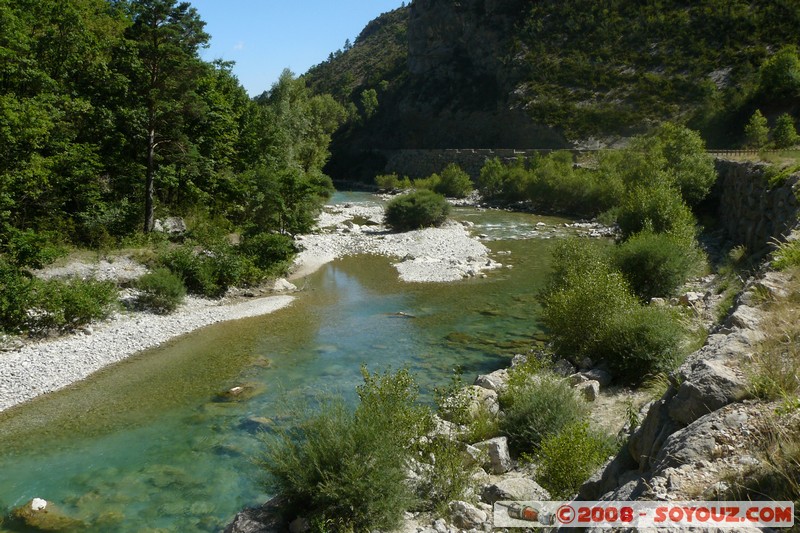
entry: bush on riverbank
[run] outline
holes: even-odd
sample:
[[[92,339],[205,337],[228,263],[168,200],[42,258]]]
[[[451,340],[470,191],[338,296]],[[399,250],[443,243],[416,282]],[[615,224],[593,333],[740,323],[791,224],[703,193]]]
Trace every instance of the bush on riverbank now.
[[[594,351],[607,334],[616,314],[635,308],[636,301],[623,275],[611,267],[605,250],[595,243],[583,239],[573,238],[558,244],[554,253],[553,270],[550,280],[550,286],[543,295],[542,321],[549,331],[551,340],[557,353],[574,360],[595,357]]]
[[[501,432],[506,435],[514,449],[521,453],[535,453],[544,439],[571,424],[584,419],[588,412],[586,404],[576,396],[575,391],[564,381],[546,373],[517,385],[510,384],[501,397],[501,404],[506,416],[501,420]]]
[[[411,507],[415,499],[413,491],[406,481],[407,462],[413,455],[412,441],[429,430],[431,425],[430,410],[416,404],[418,394],[416,384],[407,370],[391,374],[372,374],[363,369],[364,383],[358,388],[359,404],[353,412],[342,401],[322,402],[318,411],[303,415],[294,428],[284,430],[268,441],[268,448],[262,465],[270,476],[269,489],[287,499],[289,510],[307,518],[313,523],[323,525],[326,531],[369,531],[377,528],[388,529],[398,524],[404,511]]]
[[[92,321],[107,317],[117,299],[117,291],[114,283],[80,279],[43,281],[12,265],[0,258],[0,285],[4,286],[0,294],[0,329],[10,333],[19,333],[26,332],[36,335],[45,334],[52,331],[68,331],[82,326]]]
[[[412,185],[411,180],[406,176],[401,178],[395,173],[390,174],[380,175],[375,177],[375,184],[381,189],[391,191],[411,189]]]
[[[651,298],[673,296],[678,289],[703,260],[702,254],[693,241],[688,242],[668,234],[660,234],[649,231],[644,231],[633,236],[613,249],[612,255],[615,266],[622,272],[635,294],[646,304]]]
[[[694,206],[704,199],[716,178],[713,159],[705,153],[705,145],[697,133],[684,127],[672,124],[665,124],[653,134],[634,138],[627,149],[600,151],[595,158],[582,161],[580,166],[576,166],[573,154],[565,151],[519,160],[507,166],[497,159],[487,160],[479,175],[478,188],[484,198],[495,203],[512,204],[518,202],[528,202],[536,208],[584,216],[595,216],[619,206],[620,199],[630,195],[638,189],[649,189],[652,183],[661,182],[676,191],[679,202]],[[630,233],[642,231],[640,227]],[[658,206],[648,204],[651,209]]]
[[[542,441],[537,457],[536,481],[550,493],[551,497],[558,499],[567,499],[576,494],[580,486],[614,453],[616,448],[612,439],[590,428],[588,422],[580,421],[569,424],[559,431],[546,437]]]
[[[186,295],[186,289],[182,279],[166,268],[159,268],[137,280],[136,285],[140,292],[137,298],[137,305],[142,308],[151,310],[159,314],[166,314],[175,310],[183,301]]]
[[[680,348],[685,332],[678,316],[669,310],[644,306],[637,300],[624,276],[614,268],[608,254],[595,243],[579,239],[570,239],[559,245],[554,255],[554,266],[549,286],[543,294],[542,321],[549,330],[554,348],[559,355],[577,362],[587,357],[596,362],[605,362],[619,380],[630,383],[640,383],[646,375],[670,370],[677,362],[681,354]]]
[[[690,243],[694,241],[696,232],[696,221],[691,211],[681,198],[680,192],[663,179],[646,185],[638,185],[629,190],[621,203],[617,216],[617,220],[624,240],[634,235],[647,230],[657,233],[666,233]]]
[[[398,231],[406,231],[431,226],[439,226],[445,221],[450,211],[450,206],[443,196],[426,190],[421,190],[396,197],[387,204],[384,217],[387,225]]]
[[[586,216],[594,216],[614,206],[623,192],[622,182],[616,174],[608,174],[575,167],[572,154],[568,152],[555,152],[544,156],[521,160],[507,166],[495,158],[487,161],[482,169],[478,183],[478,188],[484,198],[492,202],[503,203],[527,202],[540,209]]]
[[[605,362],[617,380],[625,383],[638,384],[642,382],[645,375],[654,375],[672,370],[680,363],[681,345],[686,333],[678,315],[670,309],[636,305],[630,308],[616,311],[593,347],[594,359]]]
[[[438,182],[434,187],[433,191],[446,197],[457,198],[465,198],[473,191],[473,184],[470,176],[455,163],[451,163],[440,173]]]
[[[245,237],[240,247],[241,253],[250,259],[256,267],[265,272],[276,272],[285,269],[296,252],[293,239],[287,235],[263,232],[251,235]]]

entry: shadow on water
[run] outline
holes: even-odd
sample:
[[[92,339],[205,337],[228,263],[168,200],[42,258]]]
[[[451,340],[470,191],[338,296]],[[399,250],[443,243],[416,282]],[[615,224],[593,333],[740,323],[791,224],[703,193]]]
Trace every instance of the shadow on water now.
[[[338,260],[297,284],[307,288],[292,306],[267,316],[214,325],[117,364],[68,389],[0,414],[0,514],[37,496],[56,503],[64,512],[92,524],[92,531],[136,531],[161,528],[171,531],[217,531],[243,506],[259,503],[267,497],[253,461],[262,447],[259,434],[281,424],[291,424],[291,405],[327,391],[341,394],[353,401],[362,363],[375,371],[408,366],[414,373],[428,402],[433,388],[447,383],[454,367],[463,367],[466,379],[507,364],[512,355],[527,348],[538,329],[536,295],[547,271],[553,241],[536,239],[488,241],[498,260],[512,266],[489,274],[487,278],[440,284],[402,284],[386,258],[366,256]],[[531,232],[537,219],[510,214],[512,222]],[[503,215],[491,214],[491,224],[502,226]],[[238,396],[224,394],[233,387],[242,387]],[[464,213],[479,224],[481,214]]]

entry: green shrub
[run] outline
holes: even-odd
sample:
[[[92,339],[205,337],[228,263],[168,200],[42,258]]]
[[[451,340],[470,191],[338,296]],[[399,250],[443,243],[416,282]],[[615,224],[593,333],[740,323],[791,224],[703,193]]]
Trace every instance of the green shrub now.
[[[620,207],[617,220],[625,240],[635,234],[648,230],[658,233],[667,233],[690,242],[694,240],[695,232],[695,220],[691,211],[683,201],[679,191],[671,186],[664,177],[655,179],[654,183],[646,185],[638,185],[629,190]]]
[[[575,392],[566,382],[551,375],[543,374],[538,379],[517,387],[509,387],[500,398],[506,415],[501,422],[501,430],[509,439],[510,443],[517,452],[535,452],[546,437],[579,420],[583,420],[588,412],[586,404],[576,396]]]
[[[324,523],[333,531],[369,531],[377,528],[389,529],[398,524],[404,512],[415,502],[412,489],[406,482],[406,464],[413,452],[411,442],[431,429],[429,409],[417,405],[417,388],[409,373],[403,370],[393,374],[371,375],[364,369],[364,385],[358,388],[360,402],[353,413],[340,401],[322,401],[319,410],[301,417],[294,428],[283,430],[269,440],[263,466],[270,475],[269,489],[285,497],[289,508],[318,523]]]
[[[707,196],[717,177],[713,158],[706,151],[705,143],[699,133],[682,126],[672,123],[664,123],[656,133],[656,138],[660,144],[660,148],[666,161],[665,170],[670,177],[671,182],[678,188],[684,201],[690,206],[695,206]]]
[[[26,322],[26,328],[30,333],[39,334],[52,330],[70,330],[108,316],[117,298],[117,287],[111,282],[105,281],[73,279],[66,281],[54,279],[42,282],[34,280],[31,296],[27,304],[30,310]]]
[[[598,170],[575,168],[573,153],[566,151],[558,151],[542,157],[533,157],[526,162],[522,159],[509,166],[505,166],[497,158],[486,161],[478,181],[478,189],[486,199],[502,203],[529,202],[535,206],[545,210],[593,216],[616,205],[624,190],[622,180],[615,166],[612,172],[610,165],[600,166]]]
[[[174,311],[184,300],[187,291],[182,280],[168,269],[163,267],[143,276],[137,280],[136,285],[140,292],[137,298],[137,304],[143,308],[150,309],[159,314],[165,314]]]
[[[641,300],[648,302],[652,297],[671,297],[686,280],[691,272],[702,260],[701,252],[693,244],[666,234],[658,234],[651,231],[645,231],[631,237],[613,250],[613,257],[616,265],[626,278],[634,292]]]
[[[579,488],[614,452],[613,440],[590,429],[587,422],[577,422],[568,425],[558,432],[545,437],[542,441],[538,455],[536,481],[549,492],[553,498],[567,499],[576,494]]]
[[[210,296],[215,296],[225,291],[218,286],[212,262],[206,257],[202,257],[189,246],[181,246],[167,251],[159,256],[158,263],[167,268],[184,281],[185,286],[191,293]]]
[[[434,173],[426,178],[420,178],[412,180],[412,185],[414,189],[419,190],[423,190],[434,191],[440,182],[441,178],[438,174]]]
[[[598,245],[585,239],[571,239],[559,244],[554,253],[554,266],[550,284],[542,296],[543,309],[541,319],[549,331],[554,348],[559,355],[577,360],[587,357],[595,358],[594,351],[616,315],[636,307],[637,302],[622,274],[611,267],[607,255]]]
[[[423,504],[431,504],[433,509],[440,515],[445,515],[448,511],[447,505],[452,501],[464,499],[471,480],[471,471],[465,464],[463,445],[456,440],[446,437],[436,436],[423,448],[421,456],[428,458],[432,457],[429,473],[425,475],[417,488]]]
[[[776,123],[773,132],[773,139],[774,143],[777,148],[787,148],[797,145],[800,140],[792,116],[787,113],[783,113],[776,119]]]
[[[411,182],[408,177],[401,178],[395,173],[384,175],[379,175],[375,177],[375,181],[379,188],[389,190],[399,190],[411,188]]]
[[[24,268],[40,269],[49,264],[59,257],[65,254],[64,248],[53,243],[53,236],[43,233],[38,233],[31,230],[21,231],[11,227],[5,242],[2,247],[8,261],[14,265]]]
[[[744,129],[745,145],[750,148],[763,148],[768,142],[769,131],[768,122],[760,110],[757,109],[750,118]]]
[[[593,350],[594,359],[602,361],[606,363],[616,379],[626,383],[639,384],[648,376],[673,370],[680,361],[682,343],[686,333],[679,319],[672,310],[646,306],[637,306],[632,308],[615,313],[604,329]]]
[[[197,252],[191,246],[182,246],[170,249],[160,255],[157,261],[160,265],[166,267],[183,280],[185,285],[189,292],[209,297],[218,297],[224,294],[230,286],[254,283],[260,280],[262,273],[255,267],[250,259],[242,255],[237,248],[226,243],[222,243]]]
[[[426,190],[421,190],[396,197],[387,204],[385,212],[385,223],[396,230],[403,231],[441,225],[446,219],[451,208],[443,196]]]
[[[280,267],[284,265],[292,258],[296,251],[293,241],[289,236],[281,234],[269,233],[264,232],[251,236],[245,237],[244,241],[240,247],[242,253],[246,254],[252,261],[255,266],[265,271],[269,271]]]
[[[19,333],[24,329],[27,318],[26,312],[29,307],[31,296],[36,280],[29,275],[0,257],[0,329],[10,333]]]
[[[95,320],[106,318],[110,312],[112,304],[117,301],[117,289],[114,283],[108,281],[86,280],[72,280],[66,283],[58,282],[50,282],[57,283],[62,303],[59,307],[63,309],[64,323],[65,327],[70,328],[81,326]]]
[[[451,163],[442,171],[439,181],[434,187],[434,191],[447,197],[458,198],[465,198],[471,193],[474,187],[470,176],[455,163]]]
[[[791,241],[779,244],[777,249],[772,254],[772,266],[778,270],[785,270],[794,267],[800,266],[800,241]]]
[[[496,156],[495,158],[487,159],[482,168],[477,183],[477,187],[481,195],[488,200],[497,200],[504,194],[504,184],[507,168]]]

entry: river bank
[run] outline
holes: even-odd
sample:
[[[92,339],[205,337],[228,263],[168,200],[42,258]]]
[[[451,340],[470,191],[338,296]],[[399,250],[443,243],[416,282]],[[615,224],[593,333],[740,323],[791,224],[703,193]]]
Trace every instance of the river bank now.
[[[243,300],[239,298],[216,300],[191,297],[173,314],[165,316],[133,311],[116,313],[110,318],[63,337],[23,342],[14,349],[0,353],[0,412],[44,394],[61,389],[86,378],[98,370],[175,338],[215,323],[268,314],[290,305],[295,297],[282,295]],[[488,257],[489,249],[469,234],[467,227],[461,223],[450,221],[440,228],[430,228],[404,233],[391,233],[382,226],[383,210],[381,206],[345,204],[327,207],[318,220],[318,232],[297,237],[297,243],[301,249],[292,268],[291,280],[307,276],[334,259],[350,255],[371,254],[397,258],[395,265],[402,281],[433,282],[454,281],[503,266]],[[145,273],[146,269],[127,258],[119,258],[112,263],[105,261],[92,265],[79,262],[42,272],[41,276],[76,275],[127,282]],[[295,287],[278,282],[289,290]]]
[[[139,352],[157,346],[174,338],[215,323],[268,314],[290,305],[295,297],[282,295],[232,303],[189,297],[178,313],[166,316],[147,313],[116,314],[110,319],[69,336],[27,344],[18,350],[0,353],[0,412],[39,396],[68,386],[111,364],[118,362]]]
[[[469,233],[470,224],[449,220],[440,228],[428,228],[400,233],[389,232],[382,224],[383,208],[379,206],[351,204],[326,207],[318,219],[319,232],[298,237],[297,244],[301,250],[296,259],[292,279],[300,278],[313,272],[329,261],[346,256],[367,254],[384,256],[397,259],[393,264],[401,280],[408,282],[448,282],[481,275],[485,271],[499,268],[503,265],[489,258],[489,249]]]

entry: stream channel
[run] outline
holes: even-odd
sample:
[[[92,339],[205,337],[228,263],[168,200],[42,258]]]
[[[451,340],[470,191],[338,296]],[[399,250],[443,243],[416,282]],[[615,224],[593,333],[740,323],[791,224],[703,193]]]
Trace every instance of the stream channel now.
[[[415,374],[425,401],[432,401],[432,388],[448,385],[456,366],[463,368],[464,382],[471,383],[475,376],[508,365],[511,355],[527,350],[539,330],[537,295],[548,272],[553,243],[568,230],[563,227],[567,219],[457,207],[452,217],[472,222],[497,261],[512,267],[489,272],[487,277],[442,284],[400,283],[389,259],[369,256],[350,257],[328,264],[309,277],[294,282],[302,289],[293,305],[270,315],[214,325],[184,336],[98,372],[85,381],[0,414],[0,516],[37,496],[54,503],[60,512],[86,522],[89,531],[220,531],[243,506],[259,504],[269,498],[257,460],[264,447],[263,434],[279,424],[291,424],[292,406],[323,393],[340,393],[353,401],[362,363],[375,372],[407,366]],[[238,401],[224,401],[221,393],[241,384],[252,388],[253,394]],[[376,202],[378,198],[364,193],[337,193],[332,202]]]

